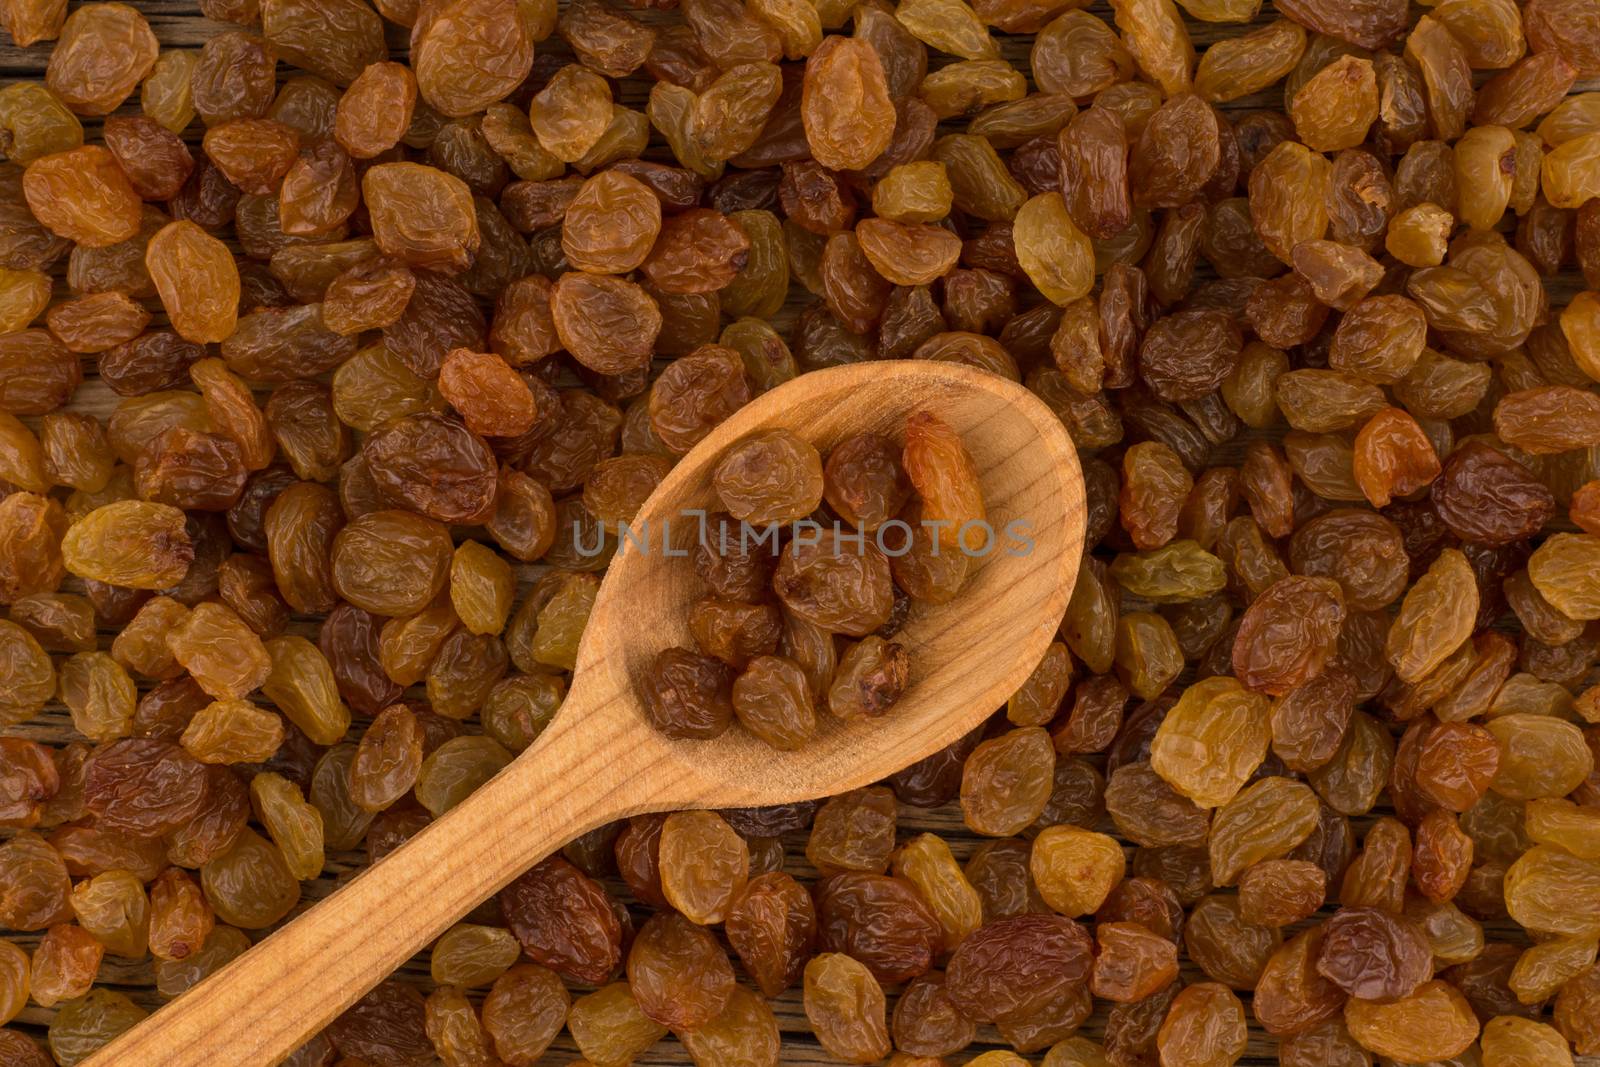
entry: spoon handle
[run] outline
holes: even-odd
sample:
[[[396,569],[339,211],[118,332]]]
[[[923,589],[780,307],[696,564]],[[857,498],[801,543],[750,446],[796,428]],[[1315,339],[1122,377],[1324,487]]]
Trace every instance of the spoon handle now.
[[[577,689],[538,742],[501,773],[379,863],[272,934],[192,990],[154,1014],[86,1062],[93,1067],[272,1067],[470,910],[530,866],[585,831],[652,806],[639,787],[649,781],[647,746],[630,745],[597,725],[588,708],[572,706]]]

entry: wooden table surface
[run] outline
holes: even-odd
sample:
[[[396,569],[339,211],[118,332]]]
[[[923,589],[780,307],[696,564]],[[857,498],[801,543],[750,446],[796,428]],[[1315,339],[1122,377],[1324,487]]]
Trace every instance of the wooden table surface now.
[[[185,0],[127,0],[145,15],[164,48],[199,48],[211,35],[239,27],[203,18],[196,3]],[[812,1037],[795,989],[773,1003],[783,1034],[781,1062],[799,1067],[837,1064]],[[945,838],[962,862],[983,839],[964,827],[957,804],[929,810],[900,806],[901,839],[927,830]],[[97,983],[121,991],[152,1012],[165,1001],[155,990],[151,961],[135,963],[107,956]],[[42,79],[53,41],[21,49],[0,33],[0,82]],[[364,852],[330,852],[323,876],[303,884],[303,898],[295,913],[337,889],[342,879],[366,864]],[[37,718],[3,733],[57,745],[80,738],[64,708],[54,703]],[[85,361],[86,380],[70,407],[106,417],[119,398],[95,378],[92,356]],[[635,1062],[648,1065],[682,1065],[691,1062],[680,1044],[669,1035]],[[1276,1040],[1253,1026],[1249,1046],[1241,1065],[1277,1064]],[[1217,39],[1236,35],[1249,27],[1209,24],[1185,18],[1198,51]],[[803,855],[805,833],[786,836],[786,870],[805,881],[815,876]],[[1003,55],[1026,74],[1033,35],[999,35]],[[41,1039],[55,1011],[30,1004],[13,1025]],[[1563,306],[1584,284],[1574,271],[1547,281],[1553,306]],[[1228,111],[1283,107],[1281,88],[1275,88],[1222,106]],[[428,955],[425,950],[407,963],[398,976],[429,989]],[[581,1057],[569,1036],[563,1033],[542,1061],[559,1066]],[[961,1062],[989,1048],[1006,1048],[992,1027],[980,1027],[978,1042],[951,1060]],[[650,83],[636,79],[621,84],[620,100],[641,108]],[[796,285],[789,306],[778,317],[778,327],[785,335],[797,309],[811,299]],[[392,55],[399,60],[407,51],[407,31],[386,22]],[[1243,441],[1233,441],[1219,450],[1214,462],[1236,462]],[[1525,940],[1519,928],[1507,924],[1490,927],[1489,936]],[[316,619],[297,617],[289,629],[315,638]],[[1105,1021],[1101,1010],[1078,1032],[1097,1038]],[[39,935],[0,932],[31,952]],[[537,45],[540,52],[571,52],[562,40],[554,37]],[[83,119],[87,141],[98,141],[100,119]],[[524,589],[544,569],[535,565],[519,568]],[[669,21],[673,16],[646,9],[634,14],[647,21]],[[1185,960],[1184,981],[1206,981],[1204,974]],[[1111,13],[1104,0],[1097,0],[1088,10],[1109,22]],[[197,119],[186,132],[185,139],[197,145],[203,129]],[[1264,24],[1277,16],[1268,0],[1255,23]],[[1600,90],[1600,79],[1577,83],[1572,92]],[[1600,1056],[1577,1058],[1578,1067],[1600,1067]],[[137,114],[137,92],[118,114]],[[280,81],[300,72],[279,63]],[[613,891],[624,892],[620,880],[607,880]],[[650,155],[664,151],[656,137]],[[364,729],[367,720],[357,715],[357,729]],[[114,633],[102,632],[102,648]],[[935,66],[949,57],[931,56]],[[1480,83],[1490,72],[1476,72]],[[58,278],[58,296],[66,290]],[[1027,1057],[1037,1063],[1042,1052]],[[1114,831],[1108,820],[1101,830]]]

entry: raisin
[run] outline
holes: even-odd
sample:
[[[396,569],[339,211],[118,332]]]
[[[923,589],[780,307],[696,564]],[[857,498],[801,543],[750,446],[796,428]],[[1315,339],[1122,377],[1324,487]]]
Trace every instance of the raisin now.
[[[622,930],[611,900],[603,888],[561,857],[552,857],[535,866],[501,892],[501,905],[509,927],[531,959],[575,981],[604,982],[622,962]]]
[[[861,1063],[875,1062],[888,1054],[890,1047],[884,992],[878,982],[861,963],[842,953],[821,953],[805,965],[804,1005],[807,1018],[819,1040],[830,1054],[846,1062]]]

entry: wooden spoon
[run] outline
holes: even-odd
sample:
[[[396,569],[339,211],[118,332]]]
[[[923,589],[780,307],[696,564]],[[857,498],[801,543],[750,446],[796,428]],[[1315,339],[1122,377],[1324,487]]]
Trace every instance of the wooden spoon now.
[[[1084,492],[1076,451],[1057,415],[1015,382],[953,364],[925,361],[870,362],[810,373],[760,396],[723,423],[676,465],[645,505],[633,527],[649,522],[651,553],[625,549],[611,562],[582,639],[571,689],[556,718],[535,744],[494,778],[405,845],[94,1056],[93,1067],[268,1067],[292,1051],[449,926],[526,869],[579,834],[620,818],[649,811],[772,805],[839,793],[878,781],[957,739],[990,716],[1025,680],[1056,633],[1077,576],[1084,534]],[[754,431],[786,426],[824,451],[851,434],[872,430],[900,439],[908,413],[934,412],[960,433],[980,473],[991,526],[998,532],[1020,519],[1027,544],[1000,535],[998,549],[976,561],[960,596],[945,606],[918,605],[898,638],[910,651],[912,683],[887,716],[874,721],[829,722],[818,738],[797,752],[778,753],[737,728],[714,741],[672,741],[652,729],[641,708],[637,682],[656,652],[675,644],[691,645],[686,624],[689,606],[704,593],[687,551],[667,557],[660,551],[659,522],[695,508],[713,508],[712,473],[725,448]],[[671,523],[674,548],[688,550],[699,536],[694,520]]]

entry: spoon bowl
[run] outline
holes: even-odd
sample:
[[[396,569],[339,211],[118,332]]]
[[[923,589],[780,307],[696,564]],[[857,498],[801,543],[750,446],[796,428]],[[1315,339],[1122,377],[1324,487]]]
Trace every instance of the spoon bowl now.
[[[986,718],[1023,682],[1051,642],[1070,596],[1082,552],[1084,500],[1077,455],[1057,415],[1019,385],[958,365],[917,360],[854,365],[814,372],[757,399],[726,420],[671,470],[632,524],[635,535],[613,559],[578,652],[573,695],[593,726],[622,733],[645,723],[637,693],[654,654],[673,645],[693,647],[687,624],[690,608],[708,592],[693,570],[692,549],[701,533],[697,515],[718,511],[711,478],[726,449],[757,431],[783,427],[803,437],[824,454],[849,436],[869,431],[902,440],[906,417],[920,410],[936,413],[961,436],[980,476],[992,539],[971,553],[967,579],[956,599],[943,605],[916,604],[896,640],[910,652],[911,684],[884,718],[844,722],[822,715],[818,735],[797,751],[779,753],[738,727],[710,742],[675,742],[647,728],[636,743],[650,750],[653,775],[674,775],[678,807],[739,807],[794,802],[865,786],[954,741]],[[802,396],[789,391],[798,384],[812,385]]]
[[[1058,416],[1019,384],[959,365],[927,361],[864,363],[810,373],[756,398],[722,423],[672,468],[631,525],[635,533],[612,559],[580,642],[572,688],[556,717],[533,745],[490,781],[390,855],[87,1061],[93,1067],[267,1067],[278,1062],[471,909],[573,837],[619,818],[650,811],[771,805],[815,798],[871,784],[938,750],[979,725],[1019,687],[1042,656],[1063,618],[1082,554],[1086,504],[1076,452]],[[986,553],[975,549],[965,586],[947,605],[916,604],[895,640],[908,647],[911,684],[883,718],[863,721],[824,720],[817,736],[797,752],[777,752],[737,727],[710,741],[669,740],[649,725],[639,687],[653,656],[672,645],[689,645],[688,610],[705,592],[692,566],[700,512],[716,511],[711,477],[726,448],[757,430],[788,428],[823,451],[857,432],[876,432],[900,440],[906,417],[920,410],[938,415],[960,435],[978,470],[993,538]]]

